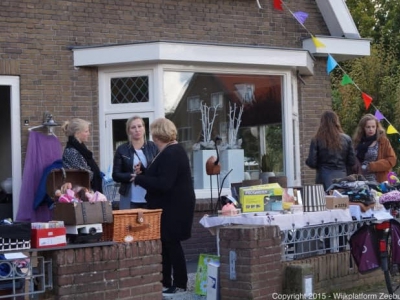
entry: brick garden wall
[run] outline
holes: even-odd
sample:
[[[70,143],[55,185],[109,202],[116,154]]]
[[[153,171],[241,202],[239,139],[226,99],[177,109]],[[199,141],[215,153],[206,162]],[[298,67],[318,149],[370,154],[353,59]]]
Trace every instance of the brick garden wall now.
[[[291,278],[285,277],[285,269],[292,264],[304,264],[311,265],[313,277],[314,293],[342,292],[349,289],[366,287],[383,281],[383,272],[379,270],[363,275],[359,274],[355,266],[350,264],[350,255],[349,251],[319,256],[288,262],[281,262],[281,239],[279,227],[275,226],[239,226],[221,227],[220,234],[220,288],[222,300],[263,299],[278,299],[274,293],[282,294],[284,286],[296,285],[301,287],[301,282],[284,282]],[[237,256],[233,267],[229,258],[232,252]],[[236,278],[231,278],[233,268],[236,274]]]
[[[139,242],[128,244],[116,244],[109,246],[59,250],[38,252],[38,255],[52,260],[53,289],[48,291],[44,295],[40,294],[40,299],[53,300],[83,300],[100,299],[104,300],[127,299],[148,299],[160,300],[162,291],[161,258],[161,241],[151,241]]]

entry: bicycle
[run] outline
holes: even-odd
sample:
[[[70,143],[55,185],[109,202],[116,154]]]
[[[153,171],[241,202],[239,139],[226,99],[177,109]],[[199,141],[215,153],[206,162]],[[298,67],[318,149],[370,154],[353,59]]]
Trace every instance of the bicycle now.
[[[389,295],[400,294],[400,223],[396,220],[400,215],[400,199],[397,201],[384,203],[385,208],[388,210],[393,217],[393,219],[387,219],[379,221],[375,220],[371,220],[368,230],[371,230],[371,241],[374,249],[372,249],[378,257],[372,257],[371,262],[370,260],[370,270],[374,270],[380,267],[384,274],[385,282]],[[361,254],[367,255],[367,247],[364,242]],[[357,261],[355,255],[352,251],[353,258]],[[376,264],[371,264],[371,263],[376,258]],[[352,234],[355,235],[357,231]],[[369,254],[371,259],[371,254]]]

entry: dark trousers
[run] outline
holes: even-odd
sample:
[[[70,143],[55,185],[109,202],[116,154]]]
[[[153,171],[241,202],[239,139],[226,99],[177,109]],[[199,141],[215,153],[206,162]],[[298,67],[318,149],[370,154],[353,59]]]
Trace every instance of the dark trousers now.
[[[138,203],[130,202],[130,208],[133,209],[139,209],[137,208],[147,209],[147,203]]]
[[[162,282],[164,287],[175,286],[179,288],[186,289],[187,285],[188,278],[187,273],[186,261],[182,246],[180,241],[162,241],[162,270],[163,278]]]

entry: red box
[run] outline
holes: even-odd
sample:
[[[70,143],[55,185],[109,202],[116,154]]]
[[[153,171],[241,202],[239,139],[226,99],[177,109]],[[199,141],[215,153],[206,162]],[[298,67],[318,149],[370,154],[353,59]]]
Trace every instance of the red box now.
[[[31,248],[50,248],[54,247],[65,246],[67,245],[66,240],[66,229],[63,227],[61,228],[36,229],[32,229],[31,244]]]

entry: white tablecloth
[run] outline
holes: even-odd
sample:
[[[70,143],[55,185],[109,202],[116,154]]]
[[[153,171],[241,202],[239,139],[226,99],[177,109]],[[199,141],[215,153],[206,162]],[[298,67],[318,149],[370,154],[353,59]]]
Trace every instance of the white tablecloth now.
[[[237,216],[204,216],[199,222],[206,228],[210,228],[218,226],[233,225],[233,224],[240,225],[275,225],[279,226],[281,230],[287,230],[295,228],[300,228],[313,225],[320,225],[325,223],[340,222],[351,222],[352,218],[348,209],[336,209],[324,211],[289,214],[282,214],[266,215],[266,213],[244,213]]]

